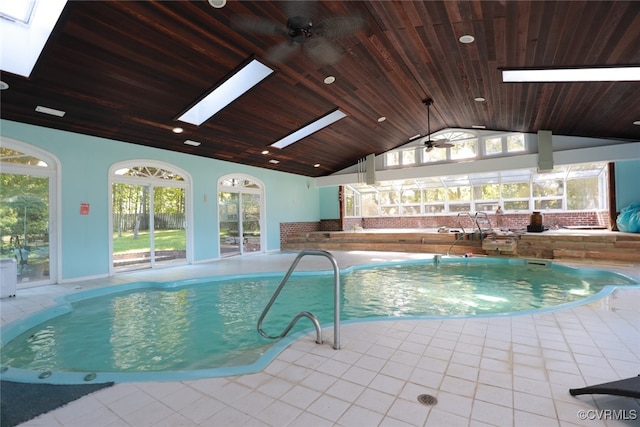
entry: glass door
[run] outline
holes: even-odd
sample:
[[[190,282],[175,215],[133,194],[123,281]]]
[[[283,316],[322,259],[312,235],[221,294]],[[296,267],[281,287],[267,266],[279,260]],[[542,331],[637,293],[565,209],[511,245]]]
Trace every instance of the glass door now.
[[[220,253],[222,257],[237,255],[241,253],[241,242],[242,224],[240,221],[240,202],[239,193],[219,191],[219,225]]]
[[[239,174],[230,174],[222,177],[218,182],[219,226],[219,244],[221,257],[243,254],[253,252],[262,252],[264,235],[260,226],[263,219],[263,208],[262,203],[264,191],[264,186],[253,177]]]
[[[50,280],[50,245],[49,178],[25,174],[9,173],[2,173],[0,188],[0,221],[1,239],[0,254],[2,258],[12,258],[16,260],[17,266],[17,285]]]
[[[152,235],[150,231],[150,187],[143,185],[135,185],[124,183],[113,183],[112,188],[113,218],[113,267],[117,270],[148,268],[152,267]]]
[[[242,225],[243,234],[242,247],[242,252],[261,252],[261,233],[260,224],[261,198],[260,194],[253,194],[243,193],[241,206],[243,222]]]
[[[186,261],[186,234],[185,189],[173,187],[153,187],[153,215],[152,219],[153,227],[151,235],[151,239],[153,243],[154,251],[151,260],[152,264],[163,265],[175,263],[182,263]]]

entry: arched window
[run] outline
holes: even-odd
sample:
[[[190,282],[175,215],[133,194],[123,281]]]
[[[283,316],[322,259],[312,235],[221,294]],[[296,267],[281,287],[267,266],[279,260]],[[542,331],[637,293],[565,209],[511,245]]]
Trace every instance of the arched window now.
[[[169,164],[146,160],[135,160],[115,164],[110,169],[111,221],[111,260],[112,272],[137,268],[148,268],[185,263],[191,259],[190,207],[191,179],[187,172]]]
[[[2,137],[0,151],[1,178],[0,189],[0,221],[1,245],[0,249],[2,258],[14,258],[17,263],[17,286],[22,287],[58,282],[58,232],[59,228],[58,217],[58,178],[59,162],[52,154],[27,144],[8,138]]]
[[[250,176],[238,174],[222,176],[218,182],[219,231],[220,245],[220,256],[229,256],[253,252],[263,252],[265,235],[262,231],[264,196],[264,185],[258,180]]]

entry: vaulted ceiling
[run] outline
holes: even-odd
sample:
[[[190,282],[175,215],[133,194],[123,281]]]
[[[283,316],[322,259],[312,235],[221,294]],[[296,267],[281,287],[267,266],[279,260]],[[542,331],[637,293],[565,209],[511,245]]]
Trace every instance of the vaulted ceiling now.
[[[3,71],[2,79],[10,88],[1,92],[1,118],[10,120],[314,177],[327,175],[353,165],[372,152],[378,154],[404,144],[411,136],[427,133],[427,117],[423,99],[431,98],[431,132],[446,128],[470,128],[476,124],[503,131],[536,132],[542,128],[556,134],[613,139],[612,143],[639,140],[640,92],[640,82],[544,83],[502,83],[502,68],[576,67],[640,64],[640,1],[320,1],[313,13],[314,24],[333,16],[361,16],[367,21],[365,29],[335,40],[343,54],[335,64],[319,63],[301,52],[281,61],[273,61],[269,49],[286,39],[281,35],[266,35],[240,29],[234,24],[240,16],[255,16],[285,25],[287,5],[282,2],[229,0],[224,8],[212,8],[207,1],[69,1],[29,79]],[[183,123],[176,118],[250,58],[256,58],[276,71],[200,126]],[[269,145],[338,107],[348,116],[282,150]],[[34,111],[38,105],[65,111],[64,117],[50,116]],[[476,41],[466,44],[458,40],[463,35],[473,35]],[[186,139],[202,142],[197,148],[183,144]],[[327,76],[335,76],[334,84],[323,83]],[[180,135],[171,131],[178,125],[185,130]]]

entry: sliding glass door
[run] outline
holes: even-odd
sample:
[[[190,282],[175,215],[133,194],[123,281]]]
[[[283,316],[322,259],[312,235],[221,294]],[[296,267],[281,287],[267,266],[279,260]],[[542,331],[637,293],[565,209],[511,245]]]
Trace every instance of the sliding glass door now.
[[[112,268],[116,271],[149,268],[187,262],[187,230],[186,189],[180,176],[163,169],[155,167],[136,167],[117,169],[112,187]]]
[[[1,172],[0,177],[0,258],[15,260],[17,273],[17,288],[51,283],[57,280],[56,226],[55,207],[56,199],[55,195],[57,174],[57,163],[49,154],[19,142],[2,138],[0,153]]]
[[[240,203],[239,193],[227,192],[219,192],[219,203],[220,255],[224,257],[227,256],[237,255],[241,253],[241,240]]]
[[[261,229],[262,219],[263,186],[251,177],[237,176],[226,176],[219,181],[218,190],[219,236],[220,256],[224,257],[254,252],[261,252],[263,247],[263,234]]]

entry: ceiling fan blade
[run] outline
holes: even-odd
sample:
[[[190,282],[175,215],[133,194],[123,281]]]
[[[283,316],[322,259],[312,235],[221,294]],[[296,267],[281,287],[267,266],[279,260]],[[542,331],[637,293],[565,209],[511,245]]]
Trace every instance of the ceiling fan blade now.
[[[323,65],[332,65],[338,62],[342,56],[343,52],[340,47],[324,37],[313,37],[303,45],[305,52],[313,61]]]
[[[286,35],[288,31],[286,27],[264,18],[250,15],[236,15],[231,18],[230,25],[236,30],[267,35]]]
[[[315,14],[316,8],[316,1],[310,0],[302,0],[298,1],[287,1],[283,2],[282,9],[286,15],[289,19],[297,17],[306,18],[306,20],[311,20]]]
[[[365,28],[368,22],[363,17],[355,16],[341,16],[339,17],[331,17],[323,20],[316,26],[317,32],[327,39],[337,39],[351,35]]]
[[[447,140],[449,139],[444,138],[442,139],[432,140],[432,144],[434,147],[441,148],[453,147],[454,145]]]
[[[289,40],[287,40],[276,45],[272,47],[268,50],[266,55],[266,59],[274,63],[284,63],[295,54],[299,51],[299,47],[300,45]]]

